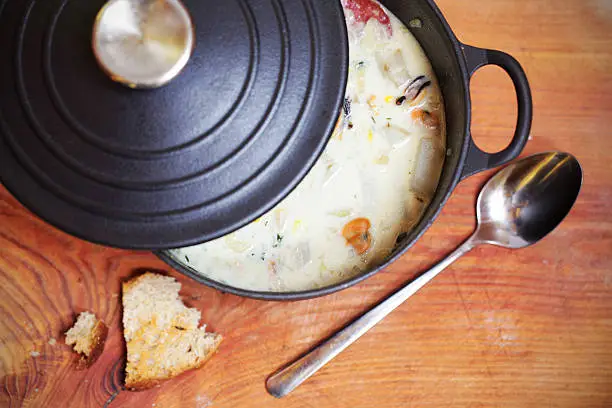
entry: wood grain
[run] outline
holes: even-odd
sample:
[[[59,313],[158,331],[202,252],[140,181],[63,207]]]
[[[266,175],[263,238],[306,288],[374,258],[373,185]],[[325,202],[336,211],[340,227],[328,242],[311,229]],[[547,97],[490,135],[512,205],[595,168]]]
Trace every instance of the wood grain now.
[[[222,294],[174,273],[151,254],[110,249],[80,241],[52,228],[28,212],[5,191],[0,188],[0,406],[17,407],[374,407],[612,407],[612,2],[605,0],[486,0],[471,1],[441,0],[437,2],[461,40],[476,46],[497,48],[513,54],[525,67],[534,91],[535,115],[532,137],[525,154],[555,149],[573,152],[585,167],[585,186],[574,211],[553,235],[533,248],[513,252],[485,246],[466,256],[290,396],[282,400],[272,399],[263,388],[266,376],[319,341],[455,247],[474,228],[474,197],[487,175],[479,175],[461,184],[435,224],[410,252],[388,270],[349,290],[321,299],[290,303],[260,302]],[[121,391],[124,348],[120,327],[119,284],[141,267],[165,270],[182,281],[186,302],[203,310],[203,320],[226,337],[218,355],[201,370],[189,373],[144,393]],[[498,151],[508,142],[517,113],[510,81],[495,67],[479,71],[472,82],[475,136],[482,147]],[[75,371],[75,358],[63,341],[63,333],[83,309],[95,312],[110,328],[105,351],[95,365],[86,371]]]

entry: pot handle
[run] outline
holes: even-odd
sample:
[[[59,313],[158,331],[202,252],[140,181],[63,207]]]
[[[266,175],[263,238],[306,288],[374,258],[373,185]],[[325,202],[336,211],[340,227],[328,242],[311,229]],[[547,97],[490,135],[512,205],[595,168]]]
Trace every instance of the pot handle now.
[[[533,105],[531,93],[527,77],[523,69],[517,60],[508,54],[495,50],[483,49],[462,44],[461,46],[467,65],[470,79],[479,68],[488,65],[496,65],[503,69],[510,77],[514,85],[517,97],[518,111],[517,124],[513,138],[508,147],[497,153],[487,153],[478,148],[470,136],[467,158],[461,175],[462,179],[479,172],[500,166],[518,157],[522,151],[528,139],[532,123]]]

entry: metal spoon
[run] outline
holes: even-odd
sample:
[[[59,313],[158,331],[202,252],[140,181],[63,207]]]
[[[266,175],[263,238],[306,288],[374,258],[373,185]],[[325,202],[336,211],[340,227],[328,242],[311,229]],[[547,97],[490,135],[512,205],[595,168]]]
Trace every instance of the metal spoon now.
[[[551,152],[530,156],[506,167],[489,180],[480,193],[477,204],[477,215],[478,225],[474,233],[461,246],[432,268],[385,300],[305,355],[268,378],[266,385],[268,392],[278,398],[285,396],[364,334],[461,256],[480,244],[491,244],[513,249],[522,248],[536,243],[556,228],[569,212],[578,196],[582,183],[582,170],[578,161],[571,154]]]

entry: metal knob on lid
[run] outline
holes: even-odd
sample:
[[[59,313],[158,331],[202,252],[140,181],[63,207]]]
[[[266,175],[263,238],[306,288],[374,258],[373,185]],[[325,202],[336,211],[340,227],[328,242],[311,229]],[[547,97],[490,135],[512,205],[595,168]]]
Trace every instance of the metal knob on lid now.
[[[98,12],[93,31],[93,50],[99,64],[112,80],[133,88],[154,88],[166,84],[178,75],[188,62],[194,46],[194,36],[193,25],[189,14],[180,0],[111,0]]]

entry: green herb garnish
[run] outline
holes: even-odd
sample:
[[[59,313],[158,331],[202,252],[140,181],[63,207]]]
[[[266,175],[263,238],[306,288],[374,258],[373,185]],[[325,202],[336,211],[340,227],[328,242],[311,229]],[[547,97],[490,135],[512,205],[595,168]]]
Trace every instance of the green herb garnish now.
[[[274,248],[276,248],[280,246],[284,237],[280,234],[277,234],[276,239],[276,243],[274,244],[273,245]]]

